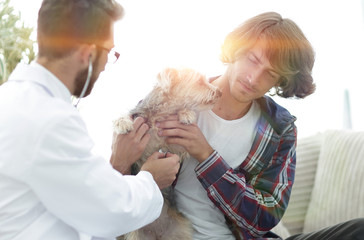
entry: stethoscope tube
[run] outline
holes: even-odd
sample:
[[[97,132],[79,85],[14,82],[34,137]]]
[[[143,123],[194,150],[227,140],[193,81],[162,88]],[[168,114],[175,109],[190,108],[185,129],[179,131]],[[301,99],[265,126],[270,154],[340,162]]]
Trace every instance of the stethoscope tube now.
[[[77,109],[77,107],[80,101],[83,97],[85,94],[91,79],[93,69],[91,56],[90,55],[89,60],[88,73],[86,81],[81,93],[78,99],[76,104],[74,105]]]

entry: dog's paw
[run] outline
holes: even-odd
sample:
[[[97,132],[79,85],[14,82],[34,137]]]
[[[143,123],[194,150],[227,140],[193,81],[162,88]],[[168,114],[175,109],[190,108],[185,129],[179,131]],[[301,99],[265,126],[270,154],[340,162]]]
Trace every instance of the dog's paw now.
[[[133,130],[133,123],[132,119],[128,116],[123,116],[118,119],[113,121],[113,129],[115,133],[120,134],[126,134],[131,131]]]
[[[186,109],[179,111],[178,114],[179,121],[184,124],[193,124],[191,123],[195,122],[196,118],[196,113],[193,111],[191,110]]]

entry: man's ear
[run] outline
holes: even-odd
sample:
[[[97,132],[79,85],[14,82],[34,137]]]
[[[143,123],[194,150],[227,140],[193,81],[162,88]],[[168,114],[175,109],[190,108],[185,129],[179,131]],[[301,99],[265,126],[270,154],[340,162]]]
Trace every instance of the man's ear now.
[[[87,66],[89,63],[90,56],[93,62],[96,56],[96,48],[95,44],[82,44],[79,49],[79,54],[82,65],[83,65]]]

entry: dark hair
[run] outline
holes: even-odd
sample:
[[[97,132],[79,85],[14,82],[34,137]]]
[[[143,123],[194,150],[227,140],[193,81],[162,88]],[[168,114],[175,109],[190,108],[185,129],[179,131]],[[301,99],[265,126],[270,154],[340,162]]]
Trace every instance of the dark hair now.
[[[80,43],[92,43],[96,44],[109,39],[111,26],[114,22],[122,18],[124,11],[121,5],[114,0],[43,0],[41,7],[38,14],[38,34],[39,56],[46,56],[50,58],[58,58],[66,56],[72,52]]]
[[[287,98],[292,97],[303,98],[311,94],[315,91],[315,84],[313,83],[312,70],[315,59],[315,54],[311,45],[299,27],[291,19],[283,19],[280,14],[273,12],[267,12],[249,19],[230,33],[227,36],[222,46],[221,61],[225,63],[232,63],[242,54],[258,43],[264,47],[266,55],[274,69],[279,73],[280,77],[279,85],[276,86],[276,94],[282,97]]]

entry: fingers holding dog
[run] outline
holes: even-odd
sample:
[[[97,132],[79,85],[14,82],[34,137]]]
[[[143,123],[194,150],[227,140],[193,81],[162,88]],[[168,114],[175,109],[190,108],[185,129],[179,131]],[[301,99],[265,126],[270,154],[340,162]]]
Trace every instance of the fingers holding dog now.
[[[213,151],[213,149],[209,144],[201,131],[197,125],[198,124],[190,124],[186,125],[176,120],[168,120],[158,123],[159,130],[158,132],[159,136],[166,137],[166,142],[169,144],[174,144],[179,145],[185,148],[185,149],[189,154],[200,162],[204,161],[206,159],[210,156]]]
[[[132,131],[128,134],[132,134],[136,135],[134,136],[136,141],[142,142],[144,138],[144,137],[148,136],[146,134],[149,129],[149,126],[145,123],[145,119],[144,119],[141,117],[137,117],[134,121],[133,125],[134,131]]]
[[[171,185],[176,178],[180,165],[180,159],[178,155],[170,153],[164,154],[166,153],[156,152],[150,156],[140,169],[146,171],[152,174],[155,181],[159,187],[161,189],[165,188]]]
[[[130,143],[130,147],[134,147],[139,154],[138,159],[141,155],[150,139],[150,135],[148,133],[149,127],[145,122],[145,120],[141,117],[137,117],[134,121],[133,126],[133,130],[128,133],[125,137],[125,141],[131,142]]]
[[[141,156],[144,150],[149,141],[150,137],[148,133],[149,128],[144,119],[138,116],[134,121],[132,130],[126,134],[118,134],[114,133],[112,147],[112,155],[110,161],[114,168],[120,172],[124,174],[130,174],[130,168],[132,164],[138,160]]]

